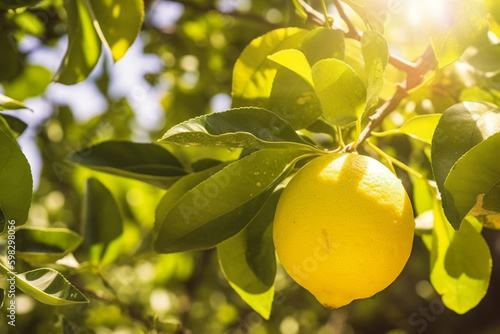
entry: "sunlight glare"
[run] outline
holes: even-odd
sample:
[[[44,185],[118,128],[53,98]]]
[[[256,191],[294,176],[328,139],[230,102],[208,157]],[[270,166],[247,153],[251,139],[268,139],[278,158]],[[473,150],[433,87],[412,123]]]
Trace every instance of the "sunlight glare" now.
[[[447,6],[450,6],[450,0],[422,0],[418,1],[412,0],[403,0],[405,9],[405,13],[406,19],[409,24],[414,27],[425,27],[433,24],[447,22],[447,17],[448,15],[447,10]]]

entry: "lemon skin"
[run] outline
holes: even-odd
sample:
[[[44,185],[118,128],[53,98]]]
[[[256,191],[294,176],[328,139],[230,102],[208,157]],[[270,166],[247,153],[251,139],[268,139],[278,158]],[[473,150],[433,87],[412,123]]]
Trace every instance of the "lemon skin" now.
[[[348,304],[355,299],[368,298],[390,285],[401,273],[411,253],[415,225],[411,203],[401,181],[385,166],[373,158],[356,154],[339,154],[333,153],[318,158],[305,165],[291,180],[284,191],[277,206],[273,228],[273,238],[277,253],[283,267],[296,282],[308,290],[326,307],[337,308]]]

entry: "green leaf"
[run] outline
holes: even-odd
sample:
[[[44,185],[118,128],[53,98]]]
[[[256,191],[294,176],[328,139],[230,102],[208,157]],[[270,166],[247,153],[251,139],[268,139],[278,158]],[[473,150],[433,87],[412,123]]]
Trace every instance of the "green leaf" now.
[[[203,181],[187,192],[173,204],[169,202],[165,209],[157,209],[162,215],[157,215],[156,220],[155,250],[161,253],[166,253],[205,249],[213,247],[219,243],[235,235],[245,227],[267,199],[272,191],[288,174],[298,160],[309,155],[307,151],[299,151],[269,149],[256,152],[232,163]]]
[[[5,110],[27,109],[29,109],[27,106],[20,102],[4,95],[0,93],[0,111]]]
[[[108,250],[114,251],[111,247],[112,242],[123,234],[123,223],[118,206],[111,192],[99,181],[93,178],[88,178],[86,185],[86,189],[84,203],[83,228],[84,241],[85,245],[89,250],[89,260],[92,262],[101,262],[107,255]]]
[[[16,8],[26,7],[34,5],[42,1],[40,0],[0,0],[0,7],[9,8],[15,9]]]
[[[110,51],[115,62],[123,56],[134,41],[141,29],[144,18],[144,6],[142,0],[110,0],[106,1],[98,0],[85,0],[86,7],[94,24],[94,26],[102,42]]]
[[[83,240],[81,236],[70,230],[62,228],[48,228],[24,227],[16,230],[16,253],[21,258],[33,264],[49,263],[54,262],[59,259],[76,250]]]
[[[439,68],[446,66],[458,60],[463,53],[476,39],[476,38],[488,28],[488,23],[487,12],[484,5],[474,0],[466,0],[461,2],[459,6],[455,6],[457,13],[451,26],[444,24],[436,25],[431,28],[429,35],[430,43],[433,49],[437,59]]]
[[[303,129],[315,122],[321,115],[321,107],[312,85],[294,72],[284,67],[280,67],[275,76],[272,89],[267,108],[291,124],[294,129]],[[341,60],[344,56],[344,39],[343,35],[340,31],[323,28],[318,28],[308,33],[298,49],[304,54],[311,66],[321,59],[339,57]]]
[[[32,190],[32,177],[29,163],[16,142],[11,137],[11,136],[0,130],[0,201],[0,210],[5,218],[3,222],[0,218],[0,233],[4,231],[6,220],[14,220],[17,227],[18,226],[25,223],[28,217],[28,212],[31,204]]]
[[[0,129],[5,130],[3,131],[8,130],[5,132],[11,132],[13,136],[14,139],[19,137],[26,129],[28,125],[19,119],[10,115],[0,115]]]
[[[434,132],[442,115],[440,114],[431,114],[429,115],[419,115],[412,118],[405,122],[400,128],[392,130],[385,131],[380,133],[372,133],[379,137],[387,136],[397,134],[404,134],[424,142],[431,145]]]
[[[20,274],[15,274],[0,263],[0,270],[6,275],[8,279],[15,277],[16,285],[19,289],[42,303],[55,306],[70,305],[75,304],[88,303],[89,301],[80,291],[69,282],[66,279],[62,274],[55,270],[50,268],[40,268]]]
[[[311,68],[307,59],[305,55],[301,51],[293,49],[289,49],[280,51],[272,55],[268,56],[268,60],[269,59],[286,68],[292,71],[298,75],[304,80],[312,87],[313,87]]]
[[[365,112],[376,105],[378,102],[378,95],[382,89],[384,84],[384,75],[387,64],[388,64],[389,56],[388,42],[383,35],[375,31],[365,31],[361,39],[361,47],[364,60],[367,84],[367,100],[365,108]]]
[[[3,84],[5,95],[10,96],[20,101],[23,101],[31,97],[39,96],[44,93],[52,78],[52,73],[44,67],[35,65],[26,65],[21,72],[14,80]]]
[[[459,314],[463,314],[476,306],[486,294],[491,274],[492,262],[491,255],[487,244],[481,234],[481,226],[475,218],[469,217],[464,221],[459,231],[454,231],[446,221],[441,205],[437,202],[434,209],[434,228],[431,255],[431,267],[430,280],[436,290],[442,297],[443,303],[450,309]]]
[[[267,33],[255,39],[245,48],[236,62],[233,72],[232,91],[232,107],[254,106],[259,107],[266,107],[268,98],[270,97],[273,82],[278,66],[266,57],[281,50],[298,47],[309,31],[298,28],[280,28]]]
[[[332,59],[326,59],[320,61],[313,66],[312,73],[316,94],[320,100],[324,118],[332,125],[347,125],[358,120],[362,114],[365,106],[366,98],[366,89],[362,81],[350,66],[340,60]]]
[[[84,80],[91,72],[97,63],[101,52],[101,43],[93,25],[92,19],[85,4],[85,0],[64,1],[64,6],[68,16],[68,47],[63,61],[54,79],[57,82],[68,85],[77,83]]]
[[[434,132],[432,143],[431,162],[435,179],[442,197],[443,204],[446,216],[457,230],[461,220],[457,214],[453,210],[453,204],[451,196],[448,191],[444,186],[445,181],[453,166],[467,151],[493,134],[500,131],[500,110],[491,104],[476,102],[465,102],[455,105],[446,110],[443,114]]]
[[[231,109],[223,112],[200,116],[182,123],[170,129],[162,138],[160,142],[171,143],[187,146],[214,146],[236,148],[252,148],[256,149],[271,148],[297,148],[315,150],[312,146],[303,141],[297,134],[289,124],[274,114],[264,109],[248,108]]]
[[[0,53],[0,80],[2,83],[13,79],[17,76],[22,68],[23,64],[23,57],[21,57],[18,50],[18,46],[14,31],[9,29],[4,24],[0,30],[0,50],[2,50]],[[0,97],[0,108],[2,103],[1,100],[1,94]]]
[[[174,183],[186,174],[182,165],[176,157],[166,149],[160,145],[151,143],[137,143],[122,141],[106,141],[84,149],[75,153],[67,158],[68,160],[92,169],[111,174],[139,180],[159,187],[167,189]]]
[[[459,226],[463,219],[469,214],[483,217],[486,222],[491,221],[487,226],[495,226],[494,222],[499,220],[500,216],[500,201],[495,201],[498,197],[498,185],[500,182],[500,165],[498,160],[500,149],[500,132],[491,136],[472,148],[456,162],[445,181],[444,186],[448,191],[451,200],[446,208],[448,211],[448,216],[455,220],[450,220],[453,226]],[[500,228],[499,224],[496,228]]]
[[[279,189],[272,194],[257,214],[251,221],[247,227],[231,238],[221,243],[217,246],[220,267],[225,277],[231,286],[243,300],[265,319],[269,319],[274,295],[274,284],[276,273],[276,262],[274,246],[272,238],[272,224],[277,203],[283,189]]]
[[[0,308],[2,308],[4,304],[5,296],[5,290],[1,288],[0,289]]]

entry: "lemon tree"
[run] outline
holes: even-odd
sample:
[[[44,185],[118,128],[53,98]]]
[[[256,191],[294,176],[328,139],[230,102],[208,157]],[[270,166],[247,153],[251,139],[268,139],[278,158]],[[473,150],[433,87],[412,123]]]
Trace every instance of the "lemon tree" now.
[[[490,332],[498,328],[498,249],[500,221],[500,42],[500,8],[495,0],[406,1],[320,0],[233,1],[67,0],[0,0],[0,305],[6,316],[13,301],[21,305],[15,327],[0,317],[0,332],[25,333],[34,331],[76,333],[117,331],[163,333],[325,333],[342,328],[357,332],[398,330],[409,332],[449,326],[451,332]]]

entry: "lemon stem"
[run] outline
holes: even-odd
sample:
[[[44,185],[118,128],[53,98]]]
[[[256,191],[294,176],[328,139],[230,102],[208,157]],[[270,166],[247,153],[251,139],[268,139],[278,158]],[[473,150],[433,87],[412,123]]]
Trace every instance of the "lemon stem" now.
[[[396,174],[396,172],[393,165],[393,158],[391,157],[378,147],[367,140],[366,142],[370,148],[371,148],[378,154],[386,160],[389,166],[389,168],[393,174]]]
[[[336,126],[336,128],[338,136],[338,143],[340,148],[343,149],[345,146],[345,144],[343,140],[341,127],[340,126]]]
[[[361,132],[361,120],[358,119],[356,122],[356,134],[354,144],[353,143],[352,147],[358,147],[358,144]]]

